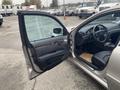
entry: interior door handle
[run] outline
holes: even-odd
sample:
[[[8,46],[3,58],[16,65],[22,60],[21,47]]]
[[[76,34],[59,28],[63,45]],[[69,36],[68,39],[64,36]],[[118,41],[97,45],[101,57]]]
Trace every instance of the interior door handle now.
[[[69,40],[65,39],[64,38],[64,42],[67,42]]]

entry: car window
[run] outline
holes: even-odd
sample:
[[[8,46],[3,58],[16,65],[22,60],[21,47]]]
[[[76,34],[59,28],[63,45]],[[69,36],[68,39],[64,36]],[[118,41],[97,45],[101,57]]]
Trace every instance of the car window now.
[[[25,15],[24,18],[25,22],[25,26],[27,34],[29,41],[32,41],[33,42],[37,40],[46,39],[56,37],[63,35],[63,27],[55,20],[49,17],[45,16],[30,15]],[[60,29],[61,31],[60,30],[59,34],[54,33],[54,29]]]
[[[2,6],[2,10],[3,9],[6,7]]]
[[[9,9],[8,5],[7,7],[6,5],[6,9]]]

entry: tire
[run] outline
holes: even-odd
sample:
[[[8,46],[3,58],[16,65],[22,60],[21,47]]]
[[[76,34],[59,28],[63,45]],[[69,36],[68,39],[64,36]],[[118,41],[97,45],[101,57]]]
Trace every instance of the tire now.
[[[3,22],[0,22],[0,26],[2,26]]]
[[[72,12],[71,16],[75,16],[74,12],[73,14]]]
[[[79,16],[79,19],[82,19],[82,16]]]

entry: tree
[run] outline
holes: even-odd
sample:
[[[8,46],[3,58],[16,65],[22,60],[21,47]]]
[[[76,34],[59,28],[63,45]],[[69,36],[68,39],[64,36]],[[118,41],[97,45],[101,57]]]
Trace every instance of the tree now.
[[[38,9],[42,8],[41,7],[41,0],[37,0],[37,3],[36,4]]]
[[[41,7],[41,0],[30,0],[31,5],[36,5],[39,10]]]
[[[3,0],[2,3],[2,5],[12,5],[12,1],[10,0]]]
[[[25,3],[22,4],[26,6],[32,5],[36,5],[38,9],[41,8],[41,0],[25,0]]]
[[[58,7],[58,0],[52,0],[52,2],[50,6],[51,7]]]
[[[22,6],[30,6],[30,2],[29,2],[26,0],[23,4],[22,2]]]

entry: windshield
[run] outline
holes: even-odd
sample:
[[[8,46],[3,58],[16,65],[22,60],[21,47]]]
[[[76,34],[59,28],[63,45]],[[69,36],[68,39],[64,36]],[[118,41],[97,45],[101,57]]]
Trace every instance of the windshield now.
[[[90,24],[94,24],[97,23],[95,24],[100,23],[120,23],[120,14],[118,13],[113,13],[106,15],[99,18],[91,22]]]
[[[82,6],[85,7],[89,7],[96,6],[96,2],[86,2],[85,4],[84,2]]]
[[[82,3],[79,3],[81,4],[77,7],[81,8],[82,7]]]
[[[111,3],[120,2],[120,0],[103,0],[103,3]]]

